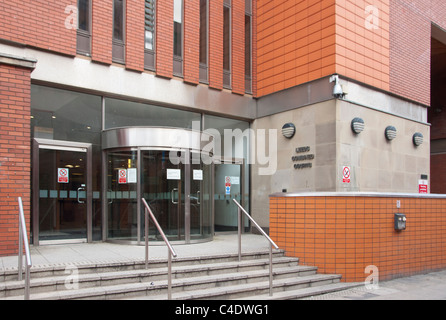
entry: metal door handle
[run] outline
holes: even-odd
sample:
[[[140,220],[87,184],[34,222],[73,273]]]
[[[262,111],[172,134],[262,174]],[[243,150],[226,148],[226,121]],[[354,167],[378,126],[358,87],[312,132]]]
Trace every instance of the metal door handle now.
[[[197,204],[200,205],[201,204],[200,199],[200,191],[197,191]]]
[[[172,204],[178,204],[178,202],[175,202],[174,199],[174,192],[177,191],[178,193],[178,189],[177,188],[173,188],[175,189],[172,189],[171,194],[171,200]]]
[[[78,203],[83,204],[85,203],[85,201],[81,201],[80,198],[80,191],[85,191],[85,185],[80,185],[82,186],[78,188],[77,191],[77,199]]]

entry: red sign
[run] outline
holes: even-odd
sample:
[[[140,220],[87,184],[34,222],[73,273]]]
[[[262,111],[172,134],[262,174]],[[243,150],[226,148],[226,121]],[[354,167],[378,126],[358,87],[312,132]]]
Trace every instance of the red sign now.
[[[58,183],[68,183],[69,181],[69,169],[65,168],[58,168]]]
[[[125,169],[119,169],[118,172],[118,183],[121,184],[126,184],[127,182],[127,170]]]
[[[351,172],[350,167],[343,167],[343,183],[350,183],[351,179],[350,180],[351,174]]]
[[[428,192],[428,181],[426,180],[419,180],[419,193],[422,194],[427,194]]]

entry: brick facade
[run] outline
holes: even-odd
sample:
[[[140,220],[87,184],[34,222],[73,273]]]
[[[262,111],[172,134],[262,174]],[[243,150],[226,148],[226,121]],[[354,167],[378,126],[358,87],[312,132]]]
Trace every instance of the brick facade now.
[[[113,22],[113,2],[105,0],[92,1],[92,43],[91,56],[93,61],[108,64],[112,64],[112,34],[113,30],[112,26]]]
[[[35,47],[46,50],[54,51],[69,55],[76,55],[76,30],[65,27],[66,21],[71,22],[69,18],[72,11],[66,11],[67,7],[77,3],[71,0],[53,0],[45,1],[45,9],[36,4],[31,5],[31,2],[11,0],[13,1],[0,1],[0,39],[3,39]]]
[[[22,197],[29,235],[30,219],[31,171],[31,141],[30,118],[31,114],[30,99],[30,78],[31,69],[2,63],[0,59],[0,255],[13,255],[18,253],[18,197]]]
[[[379,281],[444,269],[446,265],[446,217],[443,213],[446,209],[446,198],[422,197],[416,198],[404,197],[350,196],[334,195],[326,196],[322,194],[316,197],[270,197],[270,235],[280,248],[285,249],[289,256],[299,257],[302,264],[317,266],[319,272],[341,274],[344,282],[363,282],[371,274],[366,272],[367,266],[376,266],[379,273]],[[394,227],[394,213],[403,213],[407,216],[406,231],[396,231]],[[400,200],[401,207],[397,208],[397,200]]]
[[[390,91],[394,93],[424,104],[430,105],[430,77],[431,71],[430,66],[431,28],[431,24],[434,23],[446,30],[446,7],[443,0],[417,0],[408,2],[395,0],[390,0],[390,41],[391,45],[390,56],[391,73]]]

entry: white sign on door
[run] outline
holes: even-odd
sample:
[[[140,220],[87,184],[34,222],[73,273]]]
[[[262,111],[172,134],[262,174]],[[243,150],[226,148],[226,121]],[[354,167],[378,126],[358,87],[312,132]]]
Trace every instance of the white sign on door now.
[[[181,170],[179,169],[167,169],[167,180],[181,180]]]

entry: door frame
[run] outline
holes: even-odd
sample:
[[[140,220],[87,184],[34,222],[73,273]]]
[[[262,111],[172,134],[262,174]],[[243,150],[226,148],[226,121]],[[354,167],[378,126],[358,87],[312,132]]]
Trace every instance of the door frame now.
[[[33,245],[39,246],[39,193],[39,150],[44,149],[79,152],[86,152],[86,171],[87,221],[87,242],[92,243],[92,204],[93,200],[92,179],[92,144],[68,141],[43,139],[34,137],[32,145],[32,196],[32,212],[33,224],[32,228],[33,234]],[[71,243],[80,241],[74,239],[72,240],[50,240],[51,243],[60,243],[67,242]]]
[[[214,158],[213,165],[213,173],[212,171],[213,179],[213,187],[212,194],[215,195],[215,184],[217,183],[217,179],[215,177],[215,173],[216,169],[215,166],[227,164],[234,165],[240,165],[240,190],[241,198],[240,204],[244,209],[246,205],[245,200],[246,185],[245,181],[246,177],[245,160],[242,158],[227,158],[221,157],[219,158]],[[214,197],[212,208],[212,218],[213,232],[215,235],[215,199]],[[246,220],[244,213],[241,218],[242,220],[242,225],[245,226]],[[242,228],[242,233],[245,233],[245,227]],[[249,230],[251,230],[251,225],[249,225]],[[233,231],[236,232],[238,231]]]

